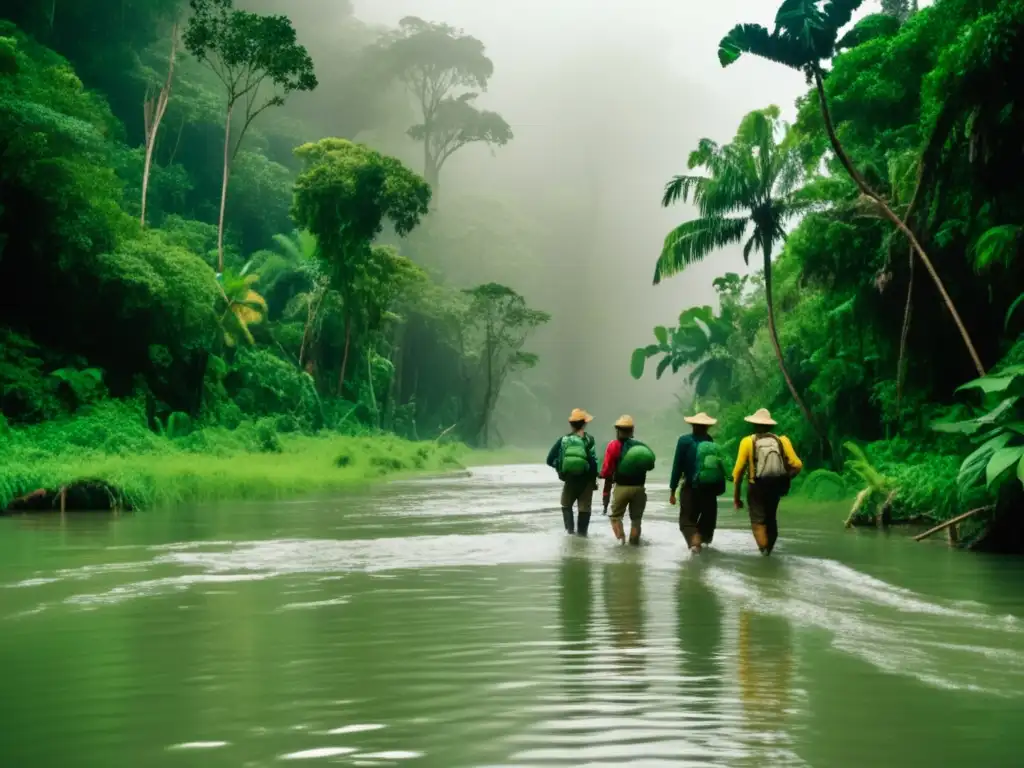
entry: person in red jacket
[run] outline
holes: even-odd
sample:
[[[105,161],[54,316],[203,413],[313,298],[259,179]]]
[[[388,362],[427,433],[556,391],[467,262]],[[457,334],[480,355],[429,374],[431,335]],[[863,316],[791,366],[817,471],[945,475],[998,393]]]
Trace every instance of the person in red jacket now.
[[[610,442],[606,449],[601,475],[604,479],[603,500],[604,513],[608,514],[609,505],[611,505],[611,527],[616,538],[621,542],[626,541],[622,521],[627,508],[630,516],[631,526],[629,542],[634,545],[639,543],[642,517],[646,506],[647,497],[645,489],[646,471],[627,475],[621,472],[619,466],[624,447],[627,443],[631,446],[637,443],[633,440],[635,426],[633,418],[625,414],[615,422],[616,439]],[[611,489],[614,484],[614,495]]]

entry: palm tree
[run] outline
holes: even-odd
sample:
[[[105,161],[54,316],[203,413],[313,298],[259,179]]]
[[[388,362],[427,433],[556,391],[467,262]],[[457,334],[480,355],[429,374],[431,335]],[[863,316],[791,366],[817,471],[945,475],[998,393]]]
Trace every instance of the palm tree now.
[[[832,453],[824,431],[799,394],[786,367],[778,338],[774,314],[771,259],[776,245],[785,238],[785,226],[790,219],[810,209],[813,205],[800,197],[798,185],[801,174],[801,165],[785,124],[779,117],[779,108],[774,107],[752,112],[744,118],[732,143],[720,147],[709,139],[702,139],[689,159],[689,169],[705,168],[709,176],[680,175],[673,178],[666,187],[662,203],[666,207],[681,199],[686,202],[692,197],[700,213],[699,218],[685,222],[668,234],[655,269],[654,284],[659,284],[664,277],[674,275],[723,247],[744,242],[743,257],[748,264],[751,252],[762,253],[769,334],[779,367],[790,393],[808,421],[819,435],[826,453]]]
[[[254,339],[248,326],[261,322],[267,312],[267,305],[262,296],[252,289],[252,285],[260,279],[257,274],[247,274],[250,264],[246,264],[240,272],[235,272],[229,267],[218,277],[227,306],[220,320],[224,333],[225,343],[229,346],[235,346],[240,340],[253,345]]]
[[[278,234],[273,238],[281,255],[287,259],[289,268],[295,277],[309,286],[307,290],[300,291],[293,296],[290,304],[292,309],[300,307],[306,311],[306,317],[298,361],[300,369],[304,367],[307,352],[311,349],[315,341],[317,323],[324,299],[328,291],[329,281],[322,269],[319,258],[319,248],[316,236],[305,230],[297,230],[289,236]]]
[[[814,82],[828,138],[837,158],[863,195],[873,201],[880,211],[908,240],[913,250],[924,265],[940,294],[960,333],[979,375],[986,374],[980,358],[966,329],[932,262],[910,228],[892,209],[882,195],[873,189],[853,165],[837,137],[824,90],[822,62],[833,57],[836,51],[838,34],[864,0],[826,0],[822,8],[822,0],[783,0],[775,18],[775,29],[772,33],[758,24],[738,24],[720,41],[719,58],[722,67],[728,66],[738,60],[743,53],[750,53],[803,72]],[[907,213],[915,206],[912,199]]]

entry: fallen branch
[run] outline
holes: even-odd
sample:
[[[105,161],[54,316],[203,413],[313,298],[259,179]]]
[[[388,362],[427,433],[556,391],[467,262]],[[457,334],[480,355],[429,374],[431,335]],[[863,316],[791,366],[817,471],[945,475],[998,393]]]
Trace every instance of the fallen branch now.
[[[436,438],[435,442],[440,443],[444,437],[455,429],[457,425],[457,422],[440,433],[440,435]]]
[[[982,507],[976,508],[944,522],[914,537],[914,541],[920,541],[934,534],[960,522],[980,512],[992,510],[995,505],[989,505]]]
[[[854,518],[868,496],[872,491],[872,487],[868,487],[860,491],[856,497],[848,517],[844,524],[844,527],[849,528],[853,526],[854,522]]]

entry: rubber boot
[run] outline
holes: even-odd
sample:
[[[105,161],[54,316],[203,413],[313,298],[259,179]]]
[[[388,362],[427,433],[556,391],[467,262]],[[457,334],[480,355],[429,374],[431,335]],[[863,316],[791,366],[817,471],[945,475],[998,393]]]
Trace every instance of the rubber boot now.
[[[623,526],[621,519],[611,519],[611,526],[615,537],[620,543],[625,541],[625,536]]]
[[[581,511],[578,513],[577,526],[577,532],[579,536],[583,537],[587,536],[591,515],[590,511]]]
[[[574,534],[574,521],[572,509],[571,507],[562,507],[562,513],[565,529],[568,534]]]
[[[629,539],[629,544],[635,546],[639,544],[640,538],[640,534],[641,530],[639,524],[633,524],[631,527]]]

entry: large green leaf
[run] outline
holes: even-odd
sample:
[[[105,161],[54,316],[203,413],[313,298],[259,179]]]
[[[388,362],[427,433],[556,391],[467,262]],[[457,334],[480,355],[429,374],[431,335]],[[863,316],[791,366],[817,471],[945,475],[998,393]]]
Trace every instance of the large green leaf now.
[[[971,381],[959,387],[957,391],[964,391],[976,388],[986,394],[996,394],[1006,392],[1012,388],[1016,389],[1019,387],[1024,388],[1024,365],[1010,366],[997,375],[987,375]]]
[[[642,348],[637,348],[632,353],[630,365],[630,372],[633,378],[638,380],[642,378],[644,372],[646,361],[649,355],[646,349]]]
[[[661,345],[667,345],[669,338],[668,330],[663,326],[656,326],[653,330],[655,336],[658,341]]]
[[[656,378],[659,380],[672,361],[668,356],[660,361],[656,370]]]
[[[986,471],[987,465],[994,452],[1003,448],[1013,437],[1013,433],[1003,432],[989,440],[974,451],[963,461],[958,474],[958,485],[962,488],[972,487]]]
[[[995,450],[986,466],[986,483],[990,489],[997,483],[1010,468],[1016,466],[1024,456],[1024,445],[1016,445]]]
[[[1019,398],[1015,397],[1003,399],[992,411],[978,418],[955,422],[935,422],[930,425],[932,429],[940,432],[973,435],[983,428],[997,424],[1007,416],[1011,416]]]

